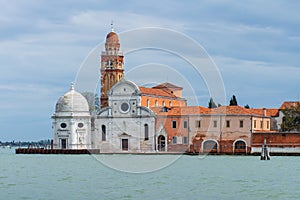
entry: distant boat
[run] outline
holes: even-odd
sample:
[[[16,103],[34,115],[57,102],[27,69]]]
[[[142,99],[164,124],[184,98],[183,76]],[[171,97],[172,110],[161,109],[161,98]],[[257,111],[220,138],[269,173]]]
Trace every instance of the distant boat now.
[[[268,148],[266,143],[266,139],[264,139],[264,144],[262,146],[261,156],[261,160],[270,160],[270,157]]]

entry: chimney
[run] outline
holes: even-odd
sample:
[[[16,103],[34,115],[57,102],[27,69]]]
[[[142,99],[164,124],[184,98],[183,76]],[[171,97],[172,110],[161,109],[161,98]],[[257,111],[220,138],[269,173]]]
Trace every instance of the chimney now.
[[[263,108],[263,116],[267,116],[267,112],[266,108]]]

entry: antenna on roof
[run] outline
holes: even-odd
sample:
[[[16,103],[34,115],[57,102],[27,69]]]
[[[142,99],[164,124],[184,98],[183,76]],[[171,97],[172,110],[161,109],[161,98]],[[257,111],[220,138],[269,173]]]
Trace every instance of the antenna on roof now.
[[[111,22],[111,32],[114,32],[113,23],[113,19]]]

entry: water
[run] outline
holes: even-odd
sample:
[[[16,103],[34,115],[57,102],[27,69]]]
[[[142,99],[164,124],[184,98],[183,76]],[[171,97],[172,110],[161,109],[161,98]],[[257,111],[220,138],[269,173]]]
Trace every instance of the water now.
[[[110,168],[104,165],[92,156],[88,155],[15,155],[13,149],[0,149],[0,199],[41,199],[45,200],[70,199],[140,199],[144,200],[151,199],[298,199],[300,195],[300,157],[272,157],[270,161],[260,161],[259,157],[245,156],[206,156],[203,160],[196,156],[182,156],[172,164],[160,170],[154,172],[137,174],[121,172]],[[148,157],[135,155],[113,155],[115,159],[126,160],[134,158],[142,161]],[[175,158],[175,155],[159,155],[157,160]]]

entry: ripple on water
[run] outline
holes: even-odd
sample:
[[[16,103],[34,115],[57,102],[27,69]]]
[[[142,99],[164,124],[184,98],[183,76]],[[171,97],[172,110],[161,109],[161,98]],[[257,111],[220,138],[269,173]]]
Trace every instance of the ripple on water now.
[[[62,177],[61,179],[58,179],[59,182],[63,182],[70,181],[74,178],[71,176],[64,176],[66,177]]]

